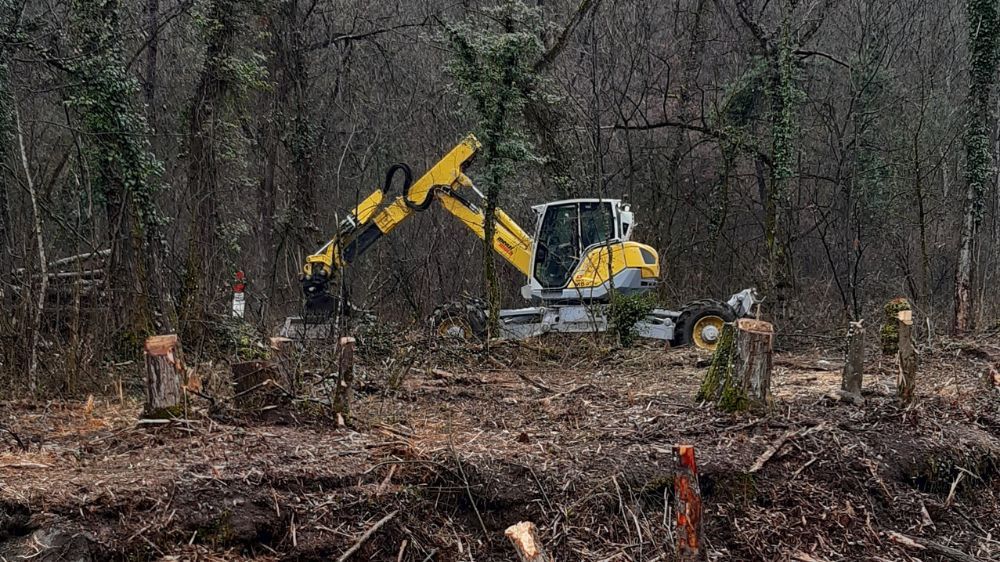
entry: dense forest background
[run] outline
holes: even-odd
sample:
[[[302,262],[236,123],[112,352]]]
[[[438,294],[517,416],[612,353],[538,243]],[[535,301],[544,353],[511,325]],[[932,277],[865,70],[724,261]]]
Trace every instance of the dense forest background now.
[[[285,315],[299,313],[298,270],[349,207],[379,185],[389,164],[402,161],[419,170],[432,163],[479,123],[468,90],[455,77],[454,29],[533,41],[535,86],[508,124],[532,149],[498,191],[497,204],[528,228],[533,204],[569,197],[627,198],[637,215],[636,239],[657,247],[665,267],[659,300],[669,307],[697,297],[724,297],[749,285],[763,288],[781,331],[821,327],[841,331],[848,320],[877,315],[884,300],[901,295],[911,299],[923,324],[921,336],[993,326],[1000,312],[993,290],[1000,274],[1000,194],[995,159],[1000,150],[995,97],[997,10],[994,2],[898,0],[554,0],[508,1],[278,0],[0,0],[0,336],[5,387],[72,391],[81,373],[134,356],[146,334],[179,330],[191,350],[212,339],[227,312],[235,271],[247,272],[248,318],[266,331]],[[381,243],[348,275],[354,302],[401,326],[421,320],[442,301],[483,293],[481,245],[448,214],[424,212]],[[516,307],[520,276],[503,269],[504,305]],[[497,18],[496,5],[521,14],[512,21]]]

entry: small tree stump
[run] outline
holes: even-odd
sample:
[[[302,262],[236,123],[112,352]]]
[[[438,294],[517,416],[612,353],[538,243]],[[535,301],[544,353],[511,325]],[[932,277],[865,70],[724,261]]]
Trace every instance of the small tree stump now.
[[[918,361],[912,337],[912,330],[913,322],[911,310],[907,309],[898,311],[897,318],[898,344],[898,356],[899,376],[897,382],[897,396],[904,405],[910,405],[913,401],[915,392]]]
[[[341,337],[340,342],[341,354],[339,359],[338,368],[338,378],[336,390],[333,397],[332,406],[333,410],[338,416],[338,420],[346,418],[350,415],[350,407],[353,391],[353,356],[355,341],[354,337]]]
[[[702,383],[696,400],[712,400],[724,411],[766,410],[770,404],[770,384],[774,333],[772,323],[744,318],[724,325],[718,346],[713,356],[712,363]]]
[[[530,522],[520,522],[505,529],[505,535],[511,542],[518,554],[518,559],[522,562],[551,562],[552,558],[547,554],[539,538],[536,526]]]
[[[677,559],[681,562],[695,562],[705,560],[708,552],[703,548],[703,507],[693,445],[674,445],[674,452],[677,462],[674,483],[675,513],[676,513],[675,528]]]
[[[895,355],[898,350],[899,341],[898,324],[898,314],[903,311],[911,311],[911,306],[907,299],[903,297],[897,297],[886,304],[884,308],[884,319],[880,334],[882,354],[888,356]]]
[[[148,337],[144,346],[146,381],[146,400],[143,416],[154,418],[174,418],[183,417],[184,413],[182,388],[185,369],[184,368],[181,345],[175,334]]]
[[[863,380],[864,350],[864,342],[865,330],[863,321],[859,321],[850,323],[847,335],[847,348],[844,367],[842,373],[842,391],[847,394],[860,400]]]
[[[269,391],[271,381],[277,376],[271,363],[264,361],[249,361],[231,364],[234,388],[234,402],[239,408],[251,410],[278,403],[276,393]]]

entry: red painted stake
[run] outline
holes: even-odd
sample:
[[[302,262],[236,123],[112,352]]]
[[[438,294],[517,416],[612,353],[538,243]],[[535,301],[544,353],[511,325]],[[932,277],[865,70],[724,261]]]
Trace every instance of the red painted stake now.
[[[695,458],[694,447],[689,445],[674,445],[674,452],[677,462],[674,484],[677,550],[678,560],[685,562],[705,561],[706,553],[702,546],[702,502]]]

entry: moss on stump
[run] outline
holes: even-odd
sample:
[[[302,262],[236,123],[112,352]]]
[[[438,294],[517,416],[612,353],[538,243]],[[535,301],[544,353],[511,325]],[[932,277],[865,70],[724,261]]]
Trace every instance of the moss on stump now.
[[[898,297],[888,302],[884,308],[884,317],[882,326],[880,331],[881,347],[883,355],[895,355],[898,351],[899,336],[898,327],[898,312],[911,310],[910,304],[906,298],[902,297]]]

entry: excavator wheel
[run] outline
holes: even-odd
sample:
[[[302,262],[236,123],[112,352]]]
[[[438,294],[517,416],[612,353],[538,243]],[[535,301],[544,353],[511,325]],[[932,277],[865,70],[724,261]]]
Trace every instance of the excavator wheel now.
[[[474,300],[467,302],[452,302],[437,307],[431,317],[430,321],[433,335],[439,338],[465,340],[483,339],[486,333],[487,323],[487,317],[484,308],[479,301]]]
[[[677,321],[673,345],[678,346],[693,345],[699,348],[712,351],[716,349],[724,324],[736,320],[735,314],[729,306],[724,303],[710,300],[701,300],[689,303],[683,307]]]

